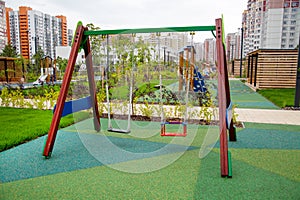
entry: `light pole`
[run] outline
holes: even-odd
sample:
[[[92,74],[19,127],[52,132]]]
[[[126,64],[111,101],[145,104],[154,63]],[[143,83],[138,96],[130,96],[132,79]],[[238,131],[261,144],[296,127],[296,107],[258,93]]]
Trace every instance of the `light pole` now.
[[[243,40],[244,30],[242,26],[241,31],[241,40],[240,55],[240,78],[242,78],[242,66],[243,52]]]
[[[299,106],[300,102],[300,34],[299,36],[298,52],[298,61],[297,68],[296,83],[296,87],[295,96],[294,107],[295,107],[299,108],[300,104]]]
[[[166,64],[166,48],[168,47],[164,46],[163,48],[164,52],[163,50],[164,56],[164,67]]]
[[[231,56],[230,54],[231,58],[229,59],[231,59],[232,69],[232,73],[234,76],[234,62],[233,53],[234,45],[232,41],[230,43],[231,48],[230,52]]]
[[[169,50],[167,51],[168,55],[167,59],[168,67],[170,64],[170,51]]]

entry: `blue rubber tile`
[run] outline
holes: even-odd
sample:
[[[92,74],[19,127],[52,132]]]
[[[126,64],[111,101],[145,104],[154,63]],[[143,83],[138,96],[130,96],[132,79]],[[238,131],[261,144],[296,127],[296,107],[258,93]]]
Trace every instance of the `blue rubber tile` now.
[[[228,142],[229,148],[243,148],[264,149],[278,149],[295,150],[299,150],[300,148],[300,132],[295,132],[279,130],[261,129],[249,128],[245,128],[238,132],[237,133],[237,142]]]

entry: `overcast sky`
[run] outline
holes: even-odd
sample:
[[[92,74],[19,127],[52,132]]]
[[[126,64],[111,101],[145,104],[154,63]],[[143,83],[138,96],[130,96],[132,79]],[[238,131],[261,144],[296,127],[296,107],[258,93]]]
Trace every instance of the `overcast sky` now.
[[[247,7],[247,0],[208,0],[206,1],[200,0],[115,0],[42,0],[5,0],[6,6],[18,10],[18,6],[27,6],[31,8],[53,16],[58,15],[62,15],[67,16],[68,28],[74,30],[79,19],[84,24],[92,23],[102,29],[137,28],[160,27],[183,26],[191,26],[214,25],[215,19],[221,17],[222,13],[224,17],[225,33],[237,32],[239,27],[241,27],[242,13]],[[201,40],[212,37],[211,33],[196,33],[197,38]]]

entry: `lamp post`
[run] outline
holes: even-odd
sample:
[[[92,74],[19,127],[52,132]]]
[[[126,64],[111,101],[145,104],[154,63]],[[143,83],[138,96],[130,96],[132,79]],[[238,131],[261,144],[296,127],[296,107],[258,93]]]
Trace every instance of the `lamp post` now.
[[[296,83],[296,87],[295,96],[294,107],[298,107],[299,109],[300,105],[300,34],[299,36],[298,52],[298,59],[297,68]]]
[[[167,61],[169,67],[170,64],[170,51],[168,49],[167,54],[168,54]]]
[[[244,30],[242,26],[241,31],[241,40],[240,55],[240,78],[242,78],[242,66],[243,52],[243,40]]]
[[[231,48],[230,53],[230,55],[231,59],[230,57],[231,62],[232,66],[231,64],[232,68],[232,73],[234,76],[234,62],[233,53],[234,45],[232,41],[230,43]]]
[[[164,56],[163,60],[164,58],[164,67],[166,64],[166,48],[168,47],[164,46],[163,48],[164,52],[163,50]]]

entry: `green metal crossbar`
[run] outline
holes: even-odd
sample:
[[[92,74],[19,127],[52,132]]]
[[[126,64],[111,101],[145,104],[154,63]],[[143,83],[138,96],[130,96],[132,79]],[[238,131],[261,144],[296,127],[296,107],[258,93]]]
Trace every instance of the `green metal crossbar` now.
[[[212,32],[216,30],[216,27],[214,26],[189,26],[187,27],[174,27],[154,28],[144,28],[130,29],[126,29],[106,30],[92,30],[84,31],[84,35],[86,36],[93,35],[100,35],[119,34],[123,34],[142,33],[146,33],[165,32],[178,32],[197,31],[210,31]]]

